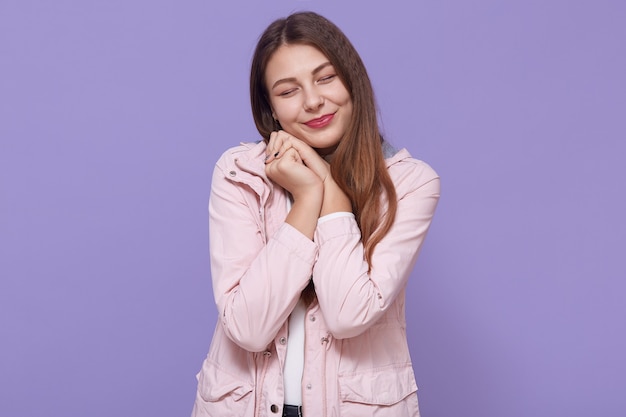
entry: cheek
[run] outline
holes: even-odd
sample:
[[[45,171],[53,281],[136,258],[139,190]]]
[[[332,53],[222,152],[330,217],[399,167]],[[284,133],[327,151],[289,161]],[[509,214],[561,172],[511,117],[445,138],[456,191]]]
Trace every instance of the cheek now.
[[[352,114],[353,110],[353,104],[351,98],[348,96],[347,96],[342,104],[342,109],[343,107],[344,112],[348,118],[350,118]]]
[[[345,91],[345,95],[344,95],[346,103],[346,105],[350,106],[351,108],[352,104],[352,100],[350,94],[346,89]]]
[[[273,107],[276,117],[283,123],[288,123],[293,122],[297,118],[298,114],[298,110],[297,106],[296,106],[291,103],[281,103]]]
[[[351,106],[352,101],[350,95],[347,90],[341,90],[343,91],[338,91],[335,95],[335,99],[337,103],[339,103],[344,106]]]

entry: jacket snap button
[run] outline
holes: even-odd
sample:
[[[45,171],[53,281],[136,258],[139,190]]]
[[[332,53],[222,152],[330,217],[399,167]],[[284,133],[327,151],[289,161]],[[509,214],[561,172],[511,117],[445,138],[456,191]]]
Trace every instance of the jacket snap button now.
[[[274,413],[278,413],[279,409],[279,408],[276,404],[272,404],[270,408],[271,412]]]
[[[231,177],[237,176],[236,175],[236,171],[232,170],[234,171],[230,171],[229,174]]]
[[[312,386],[309,382],[306,386],[306,387],[309,391],[312,387]]]
[[[279,342],[281,345],[285,345],[286,343],[286,339],[285,337],[281,337],[279,340]]]
[[[316,317],[314,316],[310,316],[310,321],[314,322],[316,319]]]

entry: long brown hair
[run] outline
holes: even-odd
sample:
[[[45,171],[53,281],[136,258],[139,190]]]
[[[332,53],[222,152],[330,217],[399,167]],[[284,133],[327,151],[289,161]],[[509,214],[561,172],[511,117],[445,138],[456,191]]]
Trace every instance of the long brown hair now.
[[[272,131],[276,130],[276,123],[273,118],[265,78],[265,69],[273,53],[283,44],[304,44],[316,47],[327,57],[350,94],[353,106],[351,121],[331,160],[331,174],[339,186],[347,195],[352,203],[352,208],[361,231],[361,236],[365,251],[365,258],[371,270],[373,249],[387,233],[392,226],[397,208],[395,187],[387,170],[382,150],[382,136],[379,130],[373,89],[365,67],[355,48],[341,30],[327,19],[313,12],[298,12],[285,18],[274,21],[260,37],[252,61],[250,81],[250,92],[252,112],[257,129],[266,142]],[[386,205],[382,198],[386,196]]]

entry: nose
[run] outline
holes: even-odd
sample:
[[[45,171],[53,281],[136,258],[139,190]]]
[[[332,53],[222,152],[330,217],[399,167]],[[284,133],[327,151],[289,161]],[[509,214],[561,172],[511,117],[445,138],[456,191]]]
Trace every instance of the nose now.
[[[304,108],[308,111],[315,111],[321,107],[324,103],[324,98],[314,87],[310,87],[305,93]]]

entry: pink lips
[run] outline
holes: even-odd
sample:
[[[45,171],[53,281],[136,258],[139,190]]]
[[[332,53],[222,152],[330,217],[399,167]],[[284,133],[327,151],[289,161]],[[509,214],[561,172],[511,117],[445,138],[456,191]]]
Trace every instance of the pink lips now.
[[[334,114],[327,114],[315,119],[313,119],[305,123],[308,127],[315,128],[321,128],[327,126],[332,120],[334,116]]]

